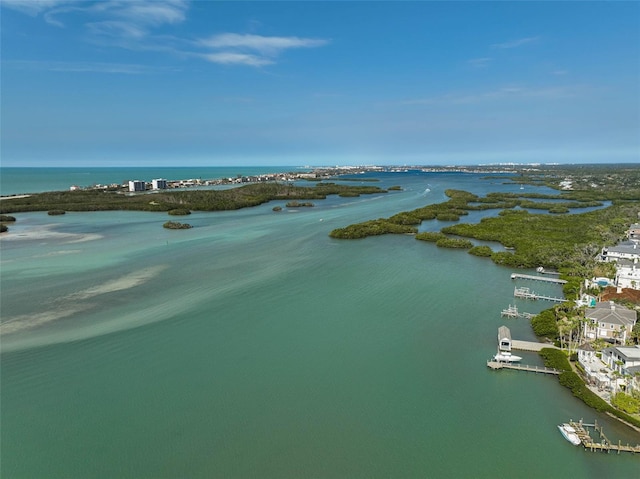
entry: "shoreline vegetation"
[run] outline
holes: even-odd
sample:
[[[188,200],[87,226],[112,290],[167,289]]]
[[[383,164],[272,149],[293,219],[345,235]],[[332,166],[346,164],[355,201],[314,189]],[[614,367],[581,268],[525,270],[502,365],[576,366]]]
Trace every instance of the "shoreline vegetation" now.
[[[448,201],[398,213],[390,217],[366,221],[333,230],[328,236],[338,239],[356,239],[385,234],[409,234],[422,241],[432,242],[441,247],[464,249],[470,254],[489,258],[497,264],[514,268],[542,267],[557,270],[567,282],[563,287],[566,302],[541,312],[531,320],[533,331],[540,340],[562,344],[568,336],[570,344],[583,312],[573,302],[583,293],[585,279],[612,275],[610,264],[596,262],[596,256],[602,247],[613,245],[624,239],[627,228],[640,217],[640,165],[589,165],[571,168],[521,169],[517,175],[484,177],[523,185],[546,186],[561,191],[555,195],[531,193],[490,193],[483,197],[461,190],[450,189],[445,192]],[[312,207],[314,203],[297,200],[325,199],[328,195],[352,197],[364,194],[380,194],[402,189],[396,186],[385,190],[375,186],[352,186],[317,180],[314,187],[303,187],[277,182],[250,184],[226,190],[168,191],[135,194],[95,189],[22,195],[0,203],[1,224],[6,232],[5,222],[15,221],[5,213],[44,211],[48,212],[128,210],[163,212],[173,215],[188,215],[192,211],[223,211],[255,206],[274,200],[288,200],[287,207]],[[611,415],[632,426],[640,427],[640,419],[612,406],[590,390],[580,375],[574,371],[565,350],[543,349],[541,353],[546,365],[562,370],[559,380],[587,405]],[[444,227],[438,232],[418,232],[418,225],[429,220],[456,222],[471,211],[491,210],[500,210],[496,216],[486,217],[476,224],[458,223]],[[500,243],[507,251],[493,251],[489,245],[475,246],[471,239]],[[169,221],[162,226],[172,229],[188,229],[191,225]],[[569,214],[574,209],[600,207],[592,211]],[[460,171],[479,173],[477,167]],[[421,171],[454,171],[441,168]],[[528,210],[540,210],[548,213],[532,213]],[[272,211],[280,211],[283,207],[275,206]],[[333,174],[354,174],[346,171]]]
[[[89,190],[46,192],[0,202],[0,214],[39,211],[102,211],[127,210],[157,212],[166,212],[170,214],[189,214],[185,211],[217,211],[234,210],[258,205],[275,200],[319,200],[331,195],[346,197],[356,197],[369,194],[384,194],[388,191],[376,186],[362,186],[340,185],[328,182],[321,182],[311,187],[294,186],[290,184],[274,183],[249,184],[235,188],[220,190],[173,191],[163,190],[151,193],[125,194],[116,191],[98,190]]]

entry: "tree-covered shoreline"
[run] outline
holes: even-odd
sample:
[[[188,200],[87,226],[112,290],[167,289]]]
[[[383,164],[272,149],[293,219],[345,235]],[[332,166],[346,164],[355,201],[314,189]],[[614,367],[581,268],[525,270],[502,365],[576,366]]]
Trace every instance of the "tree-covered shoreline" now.
[[[297,186],[286,183],[276,183],[254,184],[222,190],[168,191],[160,191],[151,193],[127,194],[115,191],[92,190],[46,192],[0,202],[0,214],[39,211],[61,210],[66,211],[102,211],[125,210],[160,212],[168,212],[174,210],[209,211],[233,210],[255,206],[275,200],[300,200],[323,199],[330,195],[337,195],[347,197],[354,197],[367,194],[382,194],[388,192],[376,186],[353,186],[322,182],[310,187]]]

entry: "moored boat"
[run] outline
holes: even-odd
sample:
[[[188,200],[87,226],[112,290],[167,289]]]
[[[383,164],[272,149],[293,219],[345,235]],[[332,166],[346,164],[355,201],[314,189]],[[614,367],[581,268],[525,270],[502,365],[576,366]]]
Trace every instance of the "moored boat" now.
[[[500,351],[495,355],[493,359],[496,361],[501,362],[517,362],[521,360],[522,358],[518,356],[514,355],[509,352],[504,351]]]
[[[570,425],[566,423],[557,426],[564,438],[572,444],[576,446],[580,444],[581,441],[577,434],[575,429]]]

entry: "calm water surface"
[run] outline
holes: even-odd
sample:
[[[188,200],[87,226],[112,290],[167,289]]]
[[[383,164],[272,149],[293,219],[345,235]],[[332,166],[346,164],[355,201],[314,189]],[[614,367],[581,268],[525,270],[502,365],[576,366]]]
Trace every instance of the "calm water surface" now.
[[[567,443],[555,426],[571,418],[602,422],[609,437],[628,442],[640,441],[629,429],[585,407],[552,377],[486,369],[485,361],[495,352],[497,328],[507,321],[515,338],[534,339],[528,322],[501,319],[500,311],[514,301],[511,271],[460,251],[444,250],[408,236],[387,236],[355,241],[336,241],[327,236],[331,229],[444,200],[447,187],[480,193],[518,190],[518,186],[467,174],[408,173],[379,175],[380,186],[403,185],[403,191],[357,198],[328,198],[312,208],[272,212],[275,203],[233,212],[195,213],[188,218],[192,230],[170,231],[161,228],[167,215],[135,212],[70,213],[57,218],[41,213],[20,214],[9,235],[1,240],[2,325],[15,331],[2,337],[1,414],[2,478],[104,478],[215,477],[228,478],[525,477],[636,478],[640,470],[638,456],[588,453]],[[550,305],[516,300],[519,309],[535,313]],[[521,283],[543,293],[562,294],[558,286]],[[540,364],[538,356],[524,352],[525,363]],[[441,224],[424,222],[422,229],[440,229]],[[478,221],[485,212],[467,216],[464,221]]]

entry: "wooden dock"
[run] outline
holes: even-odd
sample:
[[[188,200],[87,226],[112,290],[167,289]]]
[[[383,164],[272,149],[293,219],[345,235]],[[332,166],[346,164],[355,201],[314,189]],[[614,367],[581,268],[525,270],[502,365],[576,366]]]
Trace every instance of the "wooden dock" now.
[[[562,280],[557,278],[548,277],[533,275],[514,273],[510,275],[512,280],[516,279],[520,279],[540,281],[558,284],[566,284],[567,282],[566,280]]]
[[[551,344],[538,342],[519,340],[511,340],[511,345],[512,349],[524,351],[528,351],[537,352],[541,351],[543,348],[547,348],[558,349],[555,345]]]
[[[517,286],[514,290],[514,297],[518,298],[536,300],[544,300],[556,302],[563,302],[567,301],[563,298],[560,298],[541,295],[531,292],[529,288],[524,287],[518,288]]]
[[[624,445],[620,441],[616,444],[609,440],[604,433],[602,427],[598,425],[596,420],[593,424],[586,424],[581,420],[578,422],[570,421],[569,423],[575,430],[585,450],[594,451],[610,452],[613,451],[618,453],[623,452],[640,453],[640,444],[633,446],[628,444]],[[599,437],[600,442],[597,442],[592,439],[588,429],[588,427],[592,427],[594,431]]]
[[[520,370],[524,371],[537,373],[558,375],[562,372],[557,369],[537,366],[524,365],[512,363],[495,361],[496,360],[487,360],[487,366],[493,370],[506,369]]]
[[[513,305],[509,305],[507,309],[502,310],[501,315],[502,317],[515,318],[521,318],[530,319],[535,316],[534,314],[525,312],[519,312],[517,306]]]

